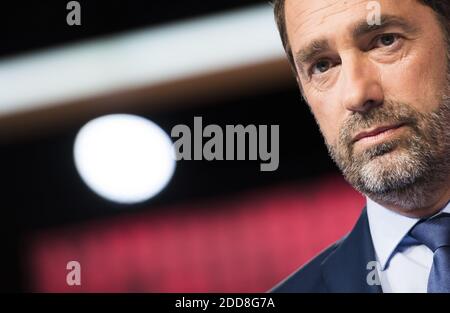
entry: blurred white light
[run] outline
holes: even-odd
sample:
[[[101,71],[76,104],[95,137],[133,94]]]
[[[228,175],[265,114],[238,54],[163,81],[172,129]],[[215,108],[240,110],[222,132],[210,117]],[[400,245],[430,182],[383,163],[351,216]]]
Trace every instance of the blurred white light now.
[[[144,118],[132,115],[122,114],[115,114],[101,117],[88,122],[79,132],[76,137],[74,147],[74,158],[76,167],[84,182],[94,191],[101,196],[114,202],[130,204],[146,201],[160,192],[167,184],[173,175],[175,168],[175,151],[170,137],[156,124]]]

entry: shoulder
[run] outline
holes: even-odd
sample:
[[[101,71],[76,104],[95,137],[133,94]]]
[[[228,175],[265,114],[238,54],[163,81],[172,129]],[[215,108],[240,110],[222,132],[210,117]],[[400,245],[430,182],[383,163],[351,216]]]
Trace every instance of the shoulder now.
[[[327,248],[302,267],[297,270],[269,291],[275,293],[306,293],[310,292],[314,293],[319,292],[326,292],[325,286],[323,282],[321,267],[322,263],[339,247],[344,239],[342,239]]]

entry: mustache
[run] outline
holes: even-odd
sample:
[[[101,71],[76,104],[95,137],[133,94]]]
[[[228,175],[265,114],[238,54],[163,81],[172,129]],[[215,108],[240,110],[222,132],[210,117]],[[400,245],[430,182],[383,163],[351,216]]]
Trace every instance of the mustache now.
[[[411,127],[417,131],[417,125],[419,120],[420,114],[413,109],[408,105],[404,103],[391,101],[387,101],[382,105],[363,114],[361,113],[354,113],[345,120],[341,128],[339,135],[339,145],[344,146],[350,149],[353,145],[353,139],[356,134],[360,132],[371,128],[378,127],[383,125],[400,124],[406,125]]]

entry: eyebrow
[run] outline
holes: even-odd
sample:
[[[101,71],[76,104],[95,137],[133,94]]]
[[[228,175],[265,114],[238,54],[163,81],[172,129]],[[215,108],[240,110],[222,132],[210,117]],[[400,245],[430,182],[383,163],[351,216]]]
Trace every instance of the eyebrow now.
[[[418,28],[404,18],[392,15],[382,15],[380,19],[380,23],[373,25],[369,25],[366,20],[360,21],[362,22],[357,23],[352,32],[352,37],[355,39],[374,32],[382,30],[389,27],[397,27],[402,28],[405,32],[410,33],[416,33],[418,30]]]
[[[352,26],[351,34],[354,40],[374,32],[377,32],[390,27],[401,27],[405,32],[410,34],[417,33],[418,29],[412,24],[403,18],[392,15],[382,15],[379,24],[371,25],[364,19]],[[303,48],[295,53],[295,59],[300,68],[303,70],[302,64],[311,63],[319,55],[326,51],[330,51],[330,46],[328,40],[324,38],[320,38],[312,41]]]

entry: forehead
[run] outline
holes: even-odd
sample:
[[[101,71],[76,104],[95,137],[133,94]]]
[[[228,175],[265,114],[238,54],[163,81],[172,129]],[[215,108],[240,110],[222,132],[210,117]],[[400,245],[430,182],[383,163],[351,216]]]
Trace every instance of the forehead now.
[[[380,0],[376,1],[360,0],[286,0],[285,7],[286,27],[291,45],[294,50],[305,43],[320,37],[331,38],[348,33],[347,30],[354,24],[362,20],[366,20],[375,12],[373,4],[378,5],[381,10],[380,14],[398,15],[404,18],[416,18],[415,11],[419,5],[418,0]]]

